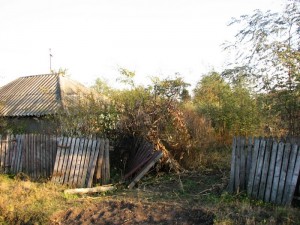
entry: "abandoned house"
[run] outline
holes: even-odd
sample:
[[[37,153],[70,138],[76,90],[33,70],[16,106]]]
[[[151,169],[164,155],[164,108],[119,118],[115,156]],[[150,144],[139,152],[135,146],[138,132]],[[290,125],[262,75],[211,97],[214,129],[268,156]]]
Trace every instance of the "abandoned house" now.
[[[0,88],[0,126],[3,133],[4,124],[8,124],[10,128],[14,130],[10,132],[27,132],[32,133],[41,132],[52,133],[56,130],[57,125],[53,116],[62,110],[63,110],[67,100],[74,99],[83,93],[89,93],[89,89],[83,85],[61,74],[53,74],[46,74],[21,77],[5,85]]]

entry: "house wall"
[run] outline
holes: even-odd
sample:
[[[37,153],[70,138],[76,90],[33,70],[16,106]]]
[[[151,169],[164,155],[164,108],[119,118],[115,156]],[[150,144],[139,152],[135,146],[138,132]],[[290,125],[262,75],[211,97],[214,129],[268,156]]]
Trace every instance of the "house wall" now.
[[[42,116],[43,117],[11,117],[1,119],[3,120],[1,128],[1,133],[7,133],[7,132],[16,134],[25,133],[42,133],[51,134],[56,133],[58,127],[55,118],[46,117]]]

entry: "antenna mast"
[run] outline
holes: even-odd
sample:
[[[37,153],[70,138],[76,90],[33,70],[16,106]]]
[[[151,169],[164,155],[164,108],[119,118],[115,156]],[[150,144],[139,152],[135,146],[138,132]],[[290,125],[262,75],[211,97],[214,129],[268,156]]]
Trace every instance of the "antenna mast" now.
[[[49,52],[50,66],[50,71],[52,74],[52,62],[51,61],[53,56],[51,52],[51,48],[49,48]]]

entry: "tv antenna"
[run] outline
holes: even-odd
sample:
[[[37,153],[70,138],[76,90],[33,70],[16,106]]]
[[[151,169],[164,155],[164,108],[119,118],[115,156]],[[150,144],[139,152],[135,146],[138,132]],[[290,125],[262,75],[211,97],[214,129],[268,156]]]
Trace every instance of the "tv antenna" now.
[[[53,56],[51,52],[51,48],[49,48],[49,52],[50,66],[50,72],[52,72],[52,58]]]

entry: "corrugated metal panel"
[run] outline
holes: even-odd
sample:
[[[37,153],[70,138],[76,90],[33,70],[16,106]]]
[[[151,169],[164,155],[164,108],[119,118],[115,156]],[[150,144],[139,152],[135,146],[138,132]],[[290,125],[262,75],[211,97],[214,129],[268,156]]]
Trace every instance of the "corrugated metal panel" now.
[[[57,74],[46,74],[42,75],[39,75],[23,77],[19,78],[0,88],[0,116],[40,116],[44,115],[53,114],[60,108],[63,101],[61,92],[64,95],[72,95],[76,94],[75,88],[79,90],[83,89],[88,90],[84,86],[78,83],[67,78],[61,76]],[[60,79],[63,79],[63,86],[61,86]],[[69,89],[73,89],[72,93],[70,93]]]

